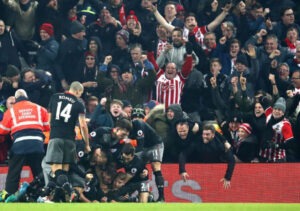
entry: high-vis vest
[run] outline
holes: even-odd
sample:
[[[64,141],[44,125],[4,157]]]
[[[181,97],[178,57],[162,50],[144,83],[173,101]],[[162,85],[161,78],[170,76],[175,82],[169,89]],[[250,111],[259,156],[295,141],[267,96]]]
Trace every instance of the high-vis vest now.
[[[4,114],[3,120],[0,124],[0,134],[8,134],[11,132],[12,135],[17,132],[28,129],[32,129],[44,131],[48,131],[51,129],[50,128],[48,120],[48,114],[46,109],[36,104],[26,100],[24,100],[17,102],[11,109],[7,110]]]

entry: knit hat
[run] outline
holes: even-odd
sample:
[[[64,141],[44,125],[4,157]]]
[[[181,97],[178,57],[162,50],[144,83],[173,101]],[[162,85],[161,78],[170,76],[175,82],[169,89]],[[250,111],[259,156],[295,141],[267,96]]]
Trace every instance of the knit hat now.
[[[123,38],[126,43],[130,42],[129,41],[129,32],[123,29],[122,29],[116,33],[118,34],[116,35],[119,35]]]
[[[78,21],[73,21],[71,24],[70,30],[71,34],[75,34],[85,31],[85,29],[84,25],[83,25]]]
[[[243,64],[248,67],[248,62],[247,58],[244,54],[240,53],[242,54],[238,54],[236,61],[236,63],[240,63]]]
[[[53,36],[54,32],[54,29],[52,24],[50,23],[44,23],[40,26],[40,30],[42,30],[46,31],[49,36]]]
[[[250,124],[246,123],[243,123],[239,125],[239,128],[243,129],[245,131],[249,134],[253,133],[252,132],[252,126],[251,128]]]
[[[129,13],[129,14],[126,18],[126,22],[130,19],[134,19],[136,23],[138,23],[138,19],[137,16],[136,16],[134,11],[132,9]]]
[[[131,64],[128,63],[124,63],[121,68],[122,68],[121,71],[122,75],[124,73],[133,73],[133,69]]]
[[[108,5],[106,4],[102,4],[102,7],[100,9],[100,14],[102,10],[107,10],[111,13],[112,8]]]
[[[241,123],[242,121],[242,120],[241,116],[235,113],[234,113],[229,117],[228,122],[230,122]]]
[[[150,110],[154,108],[155,106],[159,104],[158,102],[154,100],[150,100],[149,102],[144,104],[144,108],[149,108]]]
[[[144,109],[140,108],[134,108],[132,111],[131,117],[134,118],[138,117],[139,118],[144,118],[145,117],[145,113]]]
[[[132,107],[132,105],[130,101],[128,100],[122,100],[123,104],[123,108],[128,107]]]
[[[283,111],[285,114],[286,108],[286,102],[284,98],[282,97],[280,97],[275,103],[273,107],[274,109],[278,109]]]
[[[5,72],[6,77],[12,78],[13,77],[18,75],[19,73],[20,75],[20,72],[18,68],[16,66],[12,65],[8,65],[6,73]]]
[[[184,7],[180,4],[178,4],[177,3],[176,8],[177,13],[181,11],[185,11]]]
[[[169,105],[170,106],[166,109],[168,110],[166,111],[171,110],[175,113],[178,112],[182,112],[182,110],[181,105],[177,104],[173,104]]]
[[[90,56],[95,58],[95,55],[90,52],[91,51],[86,51],[84,54],[85,58],[86,57]]]

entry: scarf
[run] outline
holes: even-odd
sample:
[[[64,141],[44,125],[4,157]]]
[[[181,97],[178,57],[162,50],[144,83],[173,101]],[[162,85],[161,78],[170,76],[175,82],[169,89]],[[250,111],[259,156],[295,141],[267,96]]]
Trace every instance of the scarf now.
[[[125,6],[123,3],[119,10],[119,19],[121,23],[122,26],[126,25],[126,17],[125,10]]]
[[[76,15],[74,16],[69,18],[70,21],[72,22],[77,20],[77,16]]]
[[[274,119],[273,114],[270,119],[267,123],[264,139],[266,141],[271,141],[273,138],[273,127],[271,127],[284,119],[284,116],[282,116],[282,117],[278,119]]]
[[[284,42],[285,42],[288,48],[292,53],[296,53],[296,45],[293,43],[287,38],[285,38]]]

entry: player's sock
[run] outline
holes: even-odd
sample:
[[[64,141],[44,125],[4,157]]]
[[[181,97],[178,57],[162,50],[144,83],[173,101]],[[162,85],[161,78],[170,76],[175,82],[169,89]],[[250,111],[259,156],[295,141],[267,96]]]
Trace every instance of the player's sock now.
[[[155,180],[159,195],[158,200],[158,201],[162,201],[166,200],[164,198],[164,179],[162,175],[161,171],[156,171],[154,172],[155,178]]]

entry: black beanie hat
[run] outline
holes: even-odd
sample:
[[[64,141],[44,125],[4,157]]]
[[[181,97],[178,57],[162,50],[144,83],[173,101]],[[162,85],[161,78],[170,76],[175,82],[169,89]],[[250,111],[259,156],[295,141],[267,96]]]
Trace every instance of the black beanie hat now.
[[[240,63],[243,64],[248,67],[248,61],[246,55],[242,54],[238,54],[236,61],[236,63]]]
[[[8,65],[6,73],[5,72],[6,77],[9,77],[10,78],[15,76],[19,74],[20,74],[20,72],[18,68],[16,66],[12,65]]]
[[[78,21],[74,21],[71,23],[70,32],[72,34],[77,34],[77,33],[85,31],[85,29],[84,25],[83,25]]]

